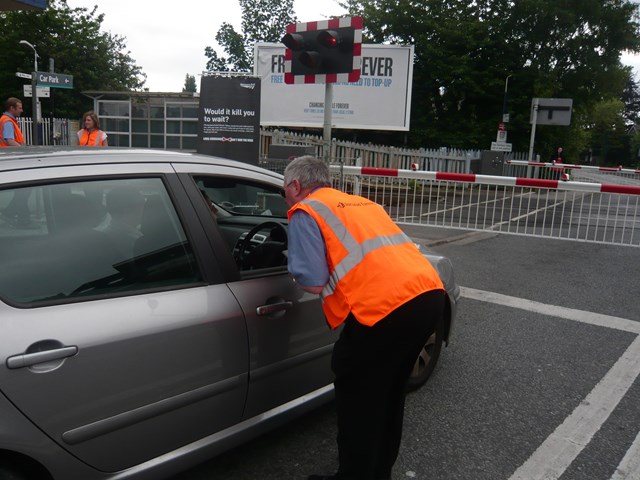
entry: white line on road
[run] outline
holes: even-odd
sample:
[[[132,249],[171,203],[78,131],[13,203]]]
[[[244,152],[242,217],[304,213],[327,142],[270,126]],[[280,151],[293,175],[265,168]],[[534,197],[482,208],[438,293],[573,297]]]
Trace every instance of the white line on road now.
[[[625,456],[618,466],[615,473],[611,478],[611,480],[621,480],[640,479],[640,434],[638,434],[632,446],[627,452]]]
[[[640,374],[640,336],[638,336],[595,387],[566,419],[514,473],[509,480],[554,480],[559,478],[591,440],[616,407]],[[626,319],[562,307],[547,305],[541,303],[491,292],[462,287],[462,296],[468,298],[577,321],[589,324],[626,331],[640,335],[640,323]],[[628,480],[640,478],[640,434],[619,465],[611,480]]]
[[[510,478],[510,480],[554,480],[559,478],[584,448],[588,445],[592,438],[609,416],[640,374],[640,337],[637,337],[610,370],[565,421],[560,425]]]
[[[469,298],[490,303],[493,303],[534,312],[545,315],[558,317],[598,326],[634,333],[640,335],[640,322],[630,320],[622,318],[580,310],[557,306],[549,305],[534,301],[506,295],[465,287],[461,287],[461,293],[463,297]]]

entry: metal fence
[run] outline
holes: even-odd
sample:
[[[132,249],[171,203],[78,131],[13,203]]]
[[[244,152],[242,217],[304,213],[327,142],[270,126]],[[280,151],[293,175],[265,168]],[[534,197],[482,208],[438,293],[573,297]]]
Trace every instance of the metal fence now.
[[[552,180],[419,171],[332,166],[336,187],[366,197],[382,206],[398,224],[437,226],[465,230],[477,230],[540,237],[640,247],[640,186],[556,181]]]
[[[38,122],[39,128],[40,145],[69,145],[71,141],[70,123],[68,119],[54,118],[43,118]],[[32,119],[28,117],[18,117],[18,124],[25,138],[25,145],[33,145],[32,130]]]
[[[431,149],[422,148],[418,149],[413,149],[361,143],[332,139],[330,147],[330,163],[351,166],[357,165],[366,167],[381,168],[409,169],[414,165],[421,170],[466,173],[470,171],[471,160],[478,160],[480,156],[480,150],[469,150],[445,148]],[[266,164],[273,160],[280,160],[268,154],[271,144],[312,147],[317,158],[324,158],[324,145],[322,137],[276,130],[272,131],[265,130],[261,131],[261,146],[260,155],[261,163]]]

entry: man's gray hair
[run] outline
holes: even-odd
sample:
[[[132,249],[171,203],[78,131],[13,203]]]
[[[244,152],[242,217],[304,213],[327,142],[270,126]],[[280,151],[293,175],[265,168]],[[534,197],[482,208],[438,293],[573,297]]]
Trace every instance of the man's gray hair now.
[[[306,155],[293,159],[284,170],[285,184],[286,186],[294,180],[298,180],[302,188],[331,187],[331,175],[327,164],[322,160],[310,155]]]

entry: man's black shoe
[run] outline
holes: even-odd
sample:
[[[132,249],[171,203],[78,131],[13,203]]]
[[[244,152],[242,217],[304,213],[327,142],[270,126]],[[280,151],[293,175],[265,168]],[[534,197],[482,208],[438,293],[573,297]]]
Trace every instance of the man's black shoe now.
[[[339,478],[334,475],[328,475],[330,476],[322,475],[310,475],[309,477],[308,475],[308,480],[333,480]]]

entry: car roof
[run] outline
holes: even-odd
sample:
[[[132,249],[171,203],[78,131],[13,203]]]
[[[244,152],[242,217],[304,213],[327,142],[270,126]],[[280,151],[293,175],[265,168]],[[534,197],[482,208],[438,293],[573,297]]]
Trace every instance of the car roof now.
[[[112,147],[104,148],[92,148],[73,146],[29,146],[25,147],[14,147],[0,148],[0,172],[6,171],[58,166],[65,166],[101,164],[136,163],[195,163],[228,167],[259,172],[281,179],[282,175],[259,167],[255,165],[214,156],[186,152],[155,149],[147,149]]]

